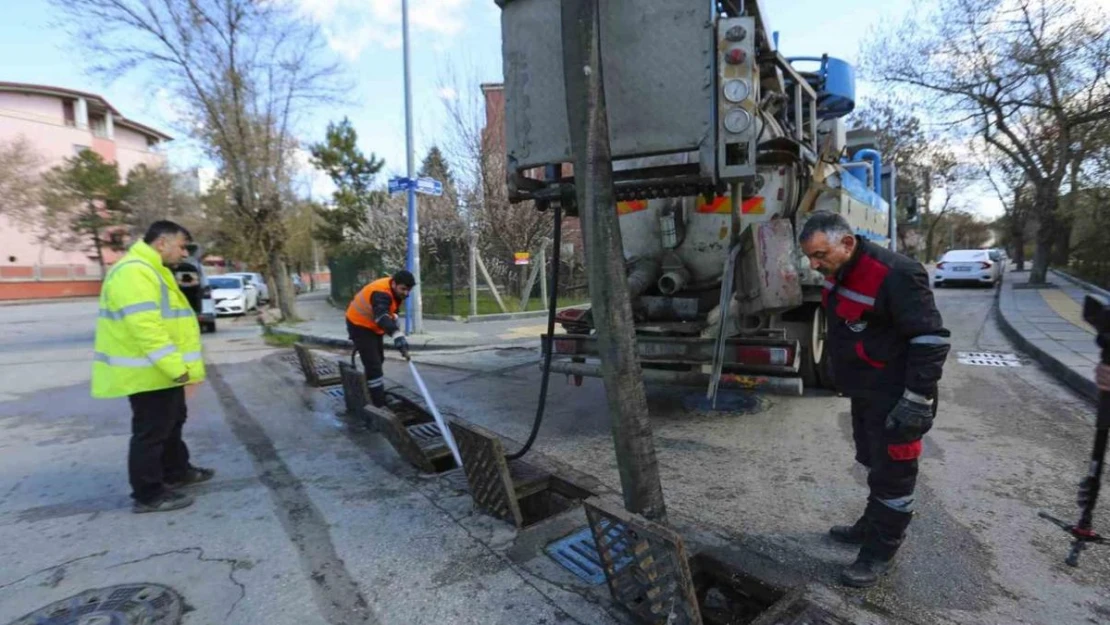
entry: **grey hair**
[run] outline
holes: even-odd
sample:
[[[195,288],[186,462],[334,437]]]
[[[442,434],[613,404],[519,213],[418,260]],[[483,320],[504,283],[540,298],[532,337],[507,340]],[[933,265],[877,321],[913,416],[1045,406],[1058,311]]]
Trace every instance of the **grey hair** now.
[[[805,243],[818,233],[824,233],[829,241],[837,241],[846,236],[850,236],[854,234],[851,226],[841,214],[828,211],[817,211],[810,216],[805,223],[799,236],[799,243]]]

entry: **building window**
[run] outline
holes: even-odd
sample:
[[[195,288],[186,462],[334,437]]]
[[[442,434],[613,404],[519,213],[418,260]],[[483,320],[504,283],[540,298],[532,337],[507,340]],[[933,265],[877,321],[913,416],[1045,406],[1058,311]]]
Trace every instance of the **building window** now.
[[[91,149],[90,146],[81,145],[77,144],[73,144],[74,155],[79,155],[83,152]]]
[[[64,122],[66,126],[75,127],[76,125],[75,110],[75,100],[62,100]]]
[[[104,116],[98,116],[96,117],[90,116],[89,123],[90,123],[90,127],[94,135],[101,138],[107,138],[108,134],[106,120]]]

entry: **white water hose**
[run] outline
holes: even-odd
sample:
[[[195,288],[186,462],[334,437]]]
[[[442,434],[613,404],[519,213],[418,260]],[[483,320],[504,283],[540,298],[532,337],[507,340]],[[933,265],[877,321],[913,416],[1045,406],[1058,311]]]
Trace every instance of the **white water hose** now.
[[[443,437],[454,457],[458,467],[463,468],[463,462],[455,441],[451,432],[445,421],[441,415],[424,382],[417,370],[412,360],[407,361],[411,372],[426,403],[430,409]]]

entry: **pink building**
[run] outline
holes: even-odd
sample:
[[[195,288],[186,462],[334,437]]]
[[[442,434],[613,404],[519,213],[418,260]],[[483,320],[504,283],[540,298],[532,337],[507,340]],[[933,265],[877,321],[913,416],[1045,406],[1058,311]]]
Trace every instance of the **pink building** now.
[[[85,149],[91,149],[106,160],[118,163],[122,177],[138,164],[159,165],[165,164],[165,156],[156,150],[160,143],[173,139],[164,133],[124,117],[117,109],[101,96],[63,88],[18,83],[0,82],[0,143],[24,137],[43,160],[46,170]],[[23,231],[0,216],[0,300],[13,298],[16,292],[25,297],[52,297],[98,292],[96,263],[83,253],[57,250],[37,242],[33,233]]]

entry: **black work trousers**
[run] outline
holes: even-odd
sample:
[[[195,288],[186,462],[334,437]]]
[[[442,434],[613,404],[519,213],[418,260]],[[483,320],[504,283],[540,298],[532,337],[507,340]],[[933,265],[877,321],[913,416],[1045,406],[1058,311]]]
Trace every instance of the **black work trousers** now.
[[[132,433],[129,450],[128,469],[133,498],[142,503],[149,503],[156,500],[163,494],[164,482],[178,481],[184,478],[190,468],[188,448],[182,438],[182,429],[187,417],[184,387],[174,387],[160,390],[140,393],[129,396],[132,412]]]
[[[368,328],[356,325],[347,319],[348,336],[358,352],[363,365],[372,404],[378,407],[384,406],[386,402],[383,367],[384,355],[384,340],[383,335],[378,334]]]
[[[868,468],[869,498],[863,517],[866,531],[866,538],[861,552],[877,559],[888,560],[893,557],[903,540],[914,511],[914,494],[919,468],[918,464],[922,443],[920,439],[908,441],[894,437],[885,427],[886,418],[900,398],[894,397],[851,398],[851,410],[856,460]]]

